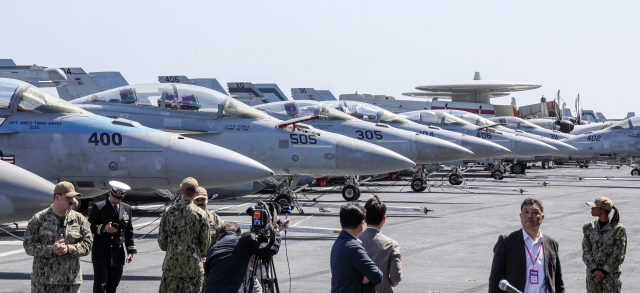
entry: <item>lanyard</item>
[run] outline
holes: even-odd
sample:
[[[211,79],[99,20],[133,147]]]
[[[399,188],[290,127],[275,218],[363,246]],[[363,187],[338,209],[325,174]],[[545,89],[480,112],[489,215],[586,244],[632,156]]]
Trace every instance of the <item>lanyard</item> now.
[[[524,243],[525,249],[526,247],[527,252],[532,260],[532,266],[535,267],[536,263],[541,251],[542,251],[542,241],[541,239],[539,246],[537,254],[535,260],[533,260],[533,258],[529,249],[526,243],[526,240]]]

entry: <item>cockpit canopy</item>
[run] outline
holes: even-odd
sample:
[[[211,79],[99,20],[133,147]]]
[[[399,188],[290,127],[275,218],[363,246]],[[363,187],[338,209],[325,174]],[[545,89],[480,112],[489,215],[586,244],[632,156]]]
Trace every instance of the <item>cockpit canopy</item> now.
[[[391,112],[383,108],[370,104],[352,101],[333,101],[329,102],[322,102],[322,104],[332,107],[359,119],[367,121],[387,123],[409,123],[410,121],[405,118]]]
[[[16,111],[21,112],[25,112],[38,114],[67,113],[78,113],[84,111],[72,104],[48,93],[28,83],[12,79],[0,78],[0,109],[11,110],[14,103],[17,103]]]
[[[315,116],[320,115],[324,116],[329,120],[355,120],[355,118],[347,114],[317,102],[309,101],[293,101],[289,102],[285,101],[286,102],[280,102],[264,104],[254,106],[255,109],[261,110],[276,118],[283,120],[288,120],[293,118],[309,116]]]
[[[408,119],[413,121],[424,122],[430,125],[451,126],[458,126],[473,125],[466,121],[452,115],[448,113],[442,112],[437,112],[426,110],[422,110],[420,111],[415,111],[403,113],[399,115],[405,117]]]
[[[640,127],[640,117],[633,117],[621,121],[610,128],[613,129],[635,129],[639,127]]]
[[[519,129],[528,129],[543,128],[541,127],[529,122],[518,117],[496,117],[494,118],[490,118],[489,120],[506,126],[510,128]]]
[[[164,84],[155,83],[149,84],[129,85],[90,95],[71,101],[74,103],[107,103],[128,104],[170,110],[213,113],[223,117],[240,119],[245,118],[269,118],[268,115],[236,100],[220,92],[204,87],[186,84],[176,83]]]

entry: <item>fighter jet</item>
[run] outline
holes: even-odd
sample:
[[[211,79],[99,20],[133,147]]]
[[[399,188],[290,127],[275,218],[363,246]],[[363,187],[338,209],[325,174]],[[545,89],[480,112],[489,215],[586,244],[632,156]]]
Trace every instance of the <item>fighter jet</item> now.
[[[362,102],[348,101],[335,101],[333,102],[320,102],[323,104],[344,112],[350,115],[363,120],[375,123],[383,123],[396,128],[415,132],[445,140],[470,150],[475,154],[465,159],[452,162],[442,162],[443,164],[456,168],[466,163],[475,161],[481,159],[503,157],[510,155],[512,151],[495,143],[472,136],[456,132],[445,130],[438,127],[419,124],[377,106]],[[426,190],[424,184],[426,181],[428,166],[423,165],[415,171],[411,186],[414,191],[419,192]],[[449,179],[450,183],[456,185],[461,183],[454,170]]]
[[[566,133],[560,131],[543,128],[528,121],[518,117],[492,117],[487,119],[493,122],[510,129],[523,131],[528,133],[546,137],[552,139],[559,140],[573,137],[574,135]]]
[[[82,193],[89,196],[103,194],[110,180],[124,181],[136,190],[168,189],[177,190],[182,179],[188,176],[196,177],[203,187],[218,187],[255,181],[271,176],[274,172],[263,165],[233,151],[175,134],[168,133],[145,127],[136,122],[121,118],[114,119],[96,115],[49,94],[25,82],[12,79],[0,78],[0,157],[50,181],[72,181]],[[85,200],[82,205],[86,206],[90,203]]]
[[[633,117],[621,121],[610,127],[602,130],[590,132],[572,137],[565,141],[579,150],[570,156],[570,160],[575,160],[588,162],[592,160],[605,161],[609,164],[622,165],[628,165],[633,167],[631,175],[636,176],[640,176],[640,170],[637,165],[640,164],[640,117]]]
[[[0,161],[0,193],[0,224],[29,220],[34,214],[50,205],[53,201],[53,196],[54,184],[35,174],[12,164],[6,162]]]
[[[127,86],[95,94],[71,101],[76,105],[84,109],[113,118],[126,117],[149,127],[181,133],[185,136],[231,149],[254,159],[268,166],[278,175],[285,176],[279,183],[278,200],[283,199],[290,202],[294,202],[295,195],[293,191],[301,175],[314,175],[320,177],[328,174],[335,175],[382,173],[411,168],[415,165],[412,161],[396,153],[381,147],[354,139],[320,130],[305,124],[305,121],[324,118],[317,115],[310,115],[306,117],[288,117],[293,119],[281,121],[215,90],[188,84],[176,83],[160,84],[156,83]],[[203,171],[217,169],[216,165],[211,165]],[[243,177],[242,173],[235,176]]]
[[[516,135],[494,130],[487,126],[477,126],[443,111],[422,110],[422,111],[405,112],[398,115],[421,124],[428,125],[473,136],[493,142],[507,148],[512,152],[509,156],[487,161],[488,162],[495,161],[492,165],[491,173],[497,179],[501,178],[505,171],[501,164],[505,161],[517,163],[526,159],[532,160],[537,156],[552,154],[557,153],[558,149],[547,144],[521,135]],[[474,114],[462,111],[461,112],[472,115]]]

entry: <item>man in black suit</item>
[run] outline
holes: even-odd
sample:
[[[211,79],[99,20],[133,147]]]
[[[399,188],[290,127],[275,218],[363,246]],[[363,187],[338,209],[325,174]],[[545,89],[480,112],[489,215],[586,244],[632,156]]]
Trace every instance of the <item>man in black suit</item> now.
[[[538,199],[528,198],[522,202],[520,217],[523,228],[508,234],[504,234],[500,236],[494,248],[494,254],[489,281],[489,293],[497,293],[502,292],[499,288],[499,282],[505,278],[512,286],[525,293],[535,292],[560,293],[565,292],[560,261],[558,253],[558,242],[549,236],[540,232],[540,227],[544,218],[542,203]]]
[[[133,228],[131,220],[132,212],[131,206],[121,201],[130,187],[122,182],[114,181],[109,181],[111,188],[107,199],[93,204],[88,220],[90,223],[91,231],[94,235],[94,239],[92,251],[92,260],[94,271],[94,282],[93,293],[115,292],[121,278],[125,262],[131,262],[134,253],[136,253],[136,248],[133,237]]]
[[[356,203],[346,203],[341,207],[340,214],[340,221],[342,229],[331,250],[330,263],[332,276],[331,281],[331,293],[343,292],[347,293],[356,292],[375,292],[375,286],[382,282],[382,273],[376,265],[367,254],[358,237],[362,232],[364,228],[365,212],[363,208]]]

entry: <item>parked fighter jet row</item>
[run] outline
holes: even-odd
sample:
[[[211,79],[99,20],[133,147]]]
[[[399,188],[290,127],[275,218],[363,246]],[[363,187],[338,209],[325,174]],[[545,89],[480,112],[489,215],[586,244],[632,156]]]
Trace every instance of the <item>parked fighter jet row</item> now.
[[[0,78],[0,156],[6,163],[0,164],[0,222],[24,220],[50,201],[51,182],[72,181],[83,196],[77,208],[85,210],[91,201],[103,195],[110,180],[126,181],[134,190],[169,194],[178,189],[180,180],[189,176],[196,177],[201,185],[211,190],[230,189],[249,184],[249,192],[256,192],[255,184],[274,184],[273,200],[290,202],[303,212],[297,200],[300,178],[340,177],[344,179],[342,194],[346,201],[360,198],[360,183],[372,178],[390,176],[409,169],[413,191],[424,191],[427,179],[432,173],[449,167],[449,183],[457,185],[462,182],[463,170],[474,165],[484,166],[494,178],[501,178],[508,167],[516,174],[524,174],[528,162],[543,161],[543,168],[554,162],[571,160],[580,161],[605,160],[612,164],[635,165],[640,158],[640,118],[625,119],[611,128],[574,135],[543,128],[516,117],[487,118],[469,112],[449,109],[412,111],[396,114],[381,107],[357,100],[337,100],[329,93],[308,95],[308,100],[299,95],[290,100],[273,84],[230,83],[228,94],[215,79],[189,79],[183,76],[161,76],[160,83],[129,85],[118,72],[86,74],[81,68],[53,70],[41,67],[16,66],[10,78]],[[21,180],[31,182],[30,201],[18,200],[25,187]],[[57,86],[61,99],[39,89],[36,85]],[[634,168],[631,175],[640,175],[640,169]],[[65,75],[74,76],[73,80],[64,82]],[[327,179],[317,179],[318,185]],[[109,82],[114,75],[118,80]]]

